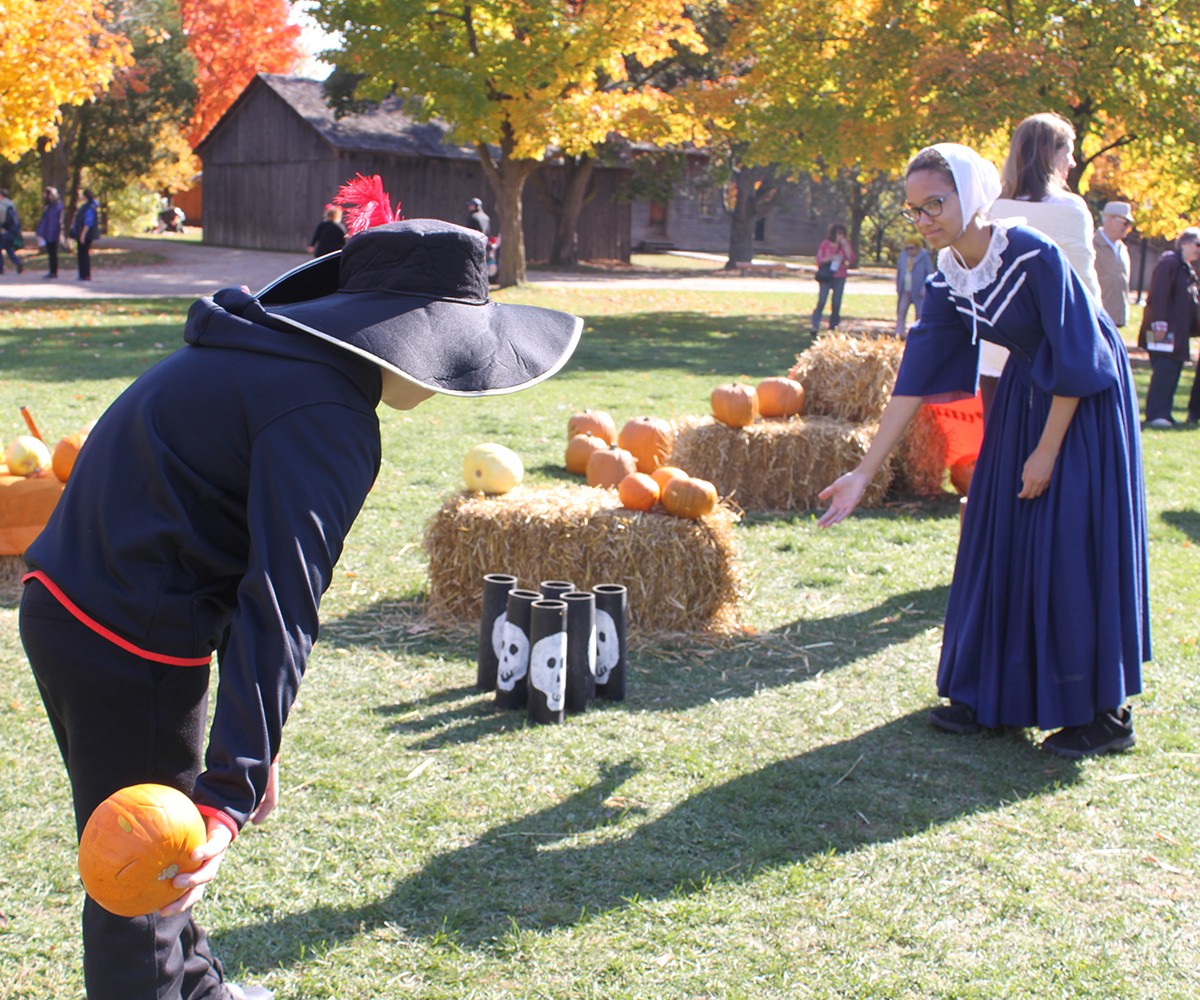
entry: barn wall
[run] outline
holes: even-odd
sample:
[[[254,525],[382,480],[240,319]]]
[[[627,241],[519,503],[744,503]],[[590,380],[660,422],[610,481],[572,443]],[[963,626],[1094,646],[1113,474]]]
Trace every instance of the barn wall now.
[[[268,87],[259,85],[219,127],[203,150],[205,243],[261,249],[303,250],[321,216],[322,209],[337,190],[336,162],[327,143]]]
[[[481,197],[498,233],[500,220],[491,191],[478,160],[467,158],[420,158],[383,152],[335,150],[268,86],[251,84],[253,88],[220,124],[201,150],[204,168],[204,242],[257,249],[303,250],[339,186],[357,174],[379,174],[386,190],[407,218],[436,218],[463,224],[468,199]],[[630,243],[629,204],[612,200],[622,175],[620,171],[598,170],[594,181],[599,195],[585,208],[580,221],[580,250],[584,259],[628,259]],[[527,256],[532,260],[547,260],[552,246],[555,222],[529,183],[524,198]],[[561,177],[552,182],[561,188]]]

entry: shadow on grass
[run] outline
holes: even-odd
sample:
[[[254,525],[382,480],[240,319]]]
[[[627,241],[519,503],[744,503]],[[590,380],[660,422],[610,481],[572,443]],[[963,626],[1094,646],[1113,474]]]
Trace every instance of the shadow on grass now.
[[[741,315],[715,316],[699,311],[693,312],[667,311],[588,317],[585,334],[563,373],[610,371],[643,372],[669,370],[702,374],[742,372],[749,377],[779,375],[781,364],[790,365],[796,355],[812,343],[808,332],[799,333],[796,319],[790,315],[761,316]]]
[[[1200,511],[1189,509],[1182,510],[1163,510],[1160,515],[1163,522],[1181,531],[1194,543],[1200,543]]]
[[[372,904],[358,906],[327,905],[278,920],[250,924],[213,935],[218,948],[259,972],[294,963],[385,924],[402,925],[410,936],[429,939],[448,935],[462,948],[489,949],[514,929],[542,932],[579,924],[630,902],[691,895],[715,884],[740,883],[772,870],[910,837],[935,827],[1049,793],[1079,775],[1077,765],[1042,756],[1020,737],[956,738],[929,730],[921,713],[913,713],[841,742],[822,746],[697,793],[661,815],[638,822],[652,808],[618,794],[637,771],[628,761],[603,769],[594,784],[553,807],[493,828],[471,844],[442,854]],[[572,843],[574,837],[598,835],[600,842]]]
[[[814,675],[841,668],[907,640],[941,623],[948,589],[945,585],[900,593],[860,611],[795,622],[785,628],[729,644],[728,648],[662,645],[630,653],[629,699],[624,703],[596,702],[596,710],[683,710],[715,701],[740,699],[757,691],[796,683]],[[427,751],[505,734],[523,714],[495,709],[492,695],[476,690],[469,682],[424,698],[379,707],[376,711],[385,717],[406,716],[418,711],[419,718],[388,723],[389,731],[410,737],[409,749]],[[388,608],[378,605],[340,621],[323,635],[334,644],[347,644],[338,634],[353,635],[360,630],[360,619],[389,618]],[[391,647],[414,651],[420,646],[407,636],[397,633]],[[464,633],[463,641],[469,645],[470,682],[474,680],[475,637]],[[429,639],[429,652],[446,652],[445,640]],[[455,650],[460,660],[464,651],[461,645]],[[930,663],[931,679],[936,664]]]

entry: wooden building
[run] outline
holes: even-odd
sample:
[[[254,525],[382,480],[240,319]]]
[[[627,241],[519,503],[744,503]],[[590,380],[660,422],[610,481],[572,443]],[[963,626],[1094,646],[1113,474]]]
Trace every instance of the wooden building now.
[[[730,191],[712,182],[707,151],[695,150],[688,154],[685,167],[674,186],[673,197],[666,201],[634,201],[632,207],[631,240],[634,250],[683,250],[725,254],[729,252],[731,230]],[[832,222],[848,223],[849,219],[832,184],[816,182],[806,176],[799,181],[789,184],[785,191],[755,224],[753,250],[755,254],[814,255]]]
[[[356,174],[379,174],[392,201],[400,201],[405,218],[438,218],[462,224],[469,198],[480,197],[498,233],[499,220],[493,195],[473,148],[448,142],[449,125],[438,121],[419,123],[405,113],[400,99],[388,99],[373,111],[336,118],[318,80],[259,73],[195,150],[203,165],[204,242],[213,244],[264,249],[294,250],[304,248],[339,186]],[[583,211],[579,224],[579,250],[581,259],[630,259],[630,203],[614,198],[626,174],[623,169],[601,168],[593,175],[596,195]],[[548,259],[554,235],[554,220],[532,183],[527,183],[523,209],[527,258],[532,261]],[[561,171],[551,163],[541,168],[551,190],[562,189]]]

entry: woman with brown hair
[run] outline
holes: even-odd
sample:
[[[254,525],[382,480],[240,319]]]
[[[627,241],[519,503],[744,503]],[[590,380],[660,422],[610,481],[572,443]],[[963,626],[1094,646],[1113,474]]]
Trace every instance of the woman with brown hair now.
[[[1076,132],[1070,122],[1056,113],[1046,112],[1027,116],[1014,130],[1008,155],[1000,172],[1001,194],[990,210],[991,217],[1009,224],[1024,224],[1044,234],[1059,246],[1089,292],[1100,302],[1100,288],[1095,268],[1094,225],[1090,211],[1082,198],[1067,188],[1069,172],[1076,164],[1073,154]],[[986,417],[997,381],[1008,355],[1000,345],[984,343],[981,350],[980,382]]]

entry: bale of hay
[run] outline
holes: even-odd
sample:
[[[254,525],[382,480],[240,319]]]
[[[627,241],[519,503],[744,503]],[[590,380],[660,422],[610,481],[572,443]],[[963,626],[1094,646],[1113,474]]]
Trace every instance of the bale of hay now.
[[[763,420],[741,429],[729,428],[710,417],[682,419],[676,423],[676,444],[668,463],[686,470],[689,474],[712,481],[719,491],[747,510],[804,510],[819,506],[818,492],[853,467],[862,459],[876,431],[875,424],[857,424],[841,419],[818,416]],[[861,506],[876,506],[882,502],[891,481],[893,461],[891,456],[862,497]]]
[[[805,386],[805,410],[808,415],[833,417],[856,423],[877,422],[891,394],[903,350],[903,340],[895,335],[869,335],[838,332],[822,336],[798,357],[789,375]]]
[[[14,606],[19,603],[22,586],[21,577],[27,572],[27,568],[22,557],[17,555],[2,555],[0,559],[0,606]]]
[[[893,488],[896,492],[921,495],[930,495],[942,492],[946,475],[946,458],[947,442],[945,433],[930,409],[923,405],[916,413],[894,451],[895,461],[894,465]]]
[[[893,333],[865,331],[833,333],[822,337],[798,357],[789,375],[805,385],[805,413],[838,418],[856,423],[877,423],[890,397],[903,352],[904,340]],[[917,413],[894,452],[892,488],[899,493],[932,494],[942,491],[945,478],[946,437],[932,413],[923,407]]]
[[[583,590],[601,583],[620,583],[628,587],[628,621],[631,631],[730,634],[743,630],[741,614],[744,585],[733,534],[736,515],[722,506],[702,520],[676,519],[657,508],[649,512],[636,512],[621,507],[615,490],[565,485],[546,487],[523,486],[499,498],[466,491],[449,497],[426,525],[424,542],[429,560],[429,617],[451,624],[476,624],[482,612],[483,575],[499,571],[517,576],[521,586],[535,588],[542,579],[568,579]]]

